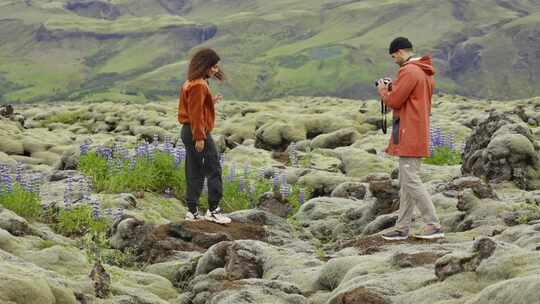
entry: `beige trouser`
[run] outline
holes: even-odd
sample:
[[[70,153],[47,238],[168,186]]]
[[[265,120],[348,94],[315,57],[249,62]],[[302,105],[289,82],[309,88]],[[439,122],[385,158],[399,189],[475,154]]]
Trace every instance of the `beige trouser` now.
[[[421,162],[421,158],[409,157],[400,157],[399,162],[400,201],[398,220],[397,219],[396,228],[403,231],[408,231],[414,216],[414,209],[415,205],[419,209],[425,223],[437,226],[440,226],[431,197],[427,191],[418,174],[420,170]]]

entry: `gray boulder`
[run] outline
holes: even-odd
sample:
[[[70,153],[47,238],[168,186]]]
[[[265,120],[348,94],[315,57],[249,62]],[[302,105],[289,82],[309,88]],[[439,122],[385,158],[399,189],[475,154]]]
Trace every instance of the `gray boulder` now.
[[[538,303],[539,300],[538,291],[540,287],[540,275],[533,275],[531,276],[521,277],[503,281],[492,285],[488,286],[472,299],[467,302],[467,304],[527,304]]]
[[[332,192],[330,196],[332,197],[351,198],[357,199],[361,200],[364,199],[367,191],[367,188],[365,184],[358,182],[346,182],[337,186]]]
[[[314,138],[311,143],[311,148],[325,148],[334,149],[338,147],[349,146],[353,144],[358,138],[359,134],[356,129],[351,127],[351,128],[342,129],[329,133],[320,135]]]
[[[540,147],[529,130],[503,114],[492,112],[488,118],[479,124],[472,134],[467,140],[462,157],[463,161],[462,170],[463,174],[472,174],[476,176],[485,178],[490,182],[512,181],[522,189],[540,189]]]
[[[497,243],[491,238],[484,237],[474,241],[472,250],[468,252],[456,252],[444,256],[437,260],[435,266],[435,273],[438,279],[442,281],[455,274],[467,271],[475,271],[483,260],[489,258],[494,252],[497,247]]]
[[[30,228],[27,221],[13,212],[0,206],[0,228],[5,230],[15,236],[23,236],[31,232]]]

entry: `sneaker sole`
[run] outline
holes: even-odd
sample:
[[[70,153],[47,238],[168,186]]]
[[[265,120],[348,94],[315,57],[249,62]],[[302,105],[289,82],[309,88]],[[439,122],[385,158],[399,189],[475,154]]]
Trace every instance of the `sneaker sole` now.
[[[223,225],[228,224],[232,223],[231,222],[231,221],[226,222],[222,222],[218,221],[215,219],[211,217],[205,217],[206,220],[212,222]]]
[[[385,240],[392,241],[407,240],[409,238],[407,237],[389,237],[383,236],[381,237]]]
[[[440,234],[426,235],[414,235],[415,238],[422,239],[426,239],[430,240],[435,239],[440,239],[445,237],[445,235],[441,233]]]

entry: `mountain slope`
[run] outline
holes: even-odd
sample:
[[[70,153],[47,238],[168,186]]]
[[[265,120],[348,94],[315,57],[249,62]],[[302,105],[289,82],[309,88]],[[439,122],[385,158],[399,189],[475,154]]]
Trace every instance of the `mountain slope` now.
[[[420,53],[432,52],[438,71],[438,88],[448,92],[487,98],[517,98],[540,95],[540,0],[475,0],[430,1],[374,0],[274,0],[112,0],[108,1],[78,0],[63,1],[45,0],[0,0],[0,102],[22,102],[63,99],[113,99],[142,100],[176,96],[178,84],[183,81],[187,60],[194,47],[207,46],[216,48],[222,57],[228,80],[219,91],[228,96],[245,99],[265,99],[283,95],[327,95],[360,98],[373,97],[372,79],[386,75],[393,75],[396,70],[387,53],[387,45],[393,37],[401,35],[410,37]]]

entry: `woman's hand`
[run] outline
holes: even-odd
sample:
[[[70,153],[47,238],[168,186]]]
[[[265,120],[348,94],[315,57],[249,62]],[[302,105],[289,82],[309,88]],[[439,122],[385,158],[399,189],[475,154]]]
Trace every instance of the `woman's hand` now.
[[[223,96],[221,94],[217,94],[219,95],[212,96],[213,100],[214,105],[215,104],[223,100]]]
[[[195,142],[195,148],[197,152],[202,152],[204,148],[204,140],[200,140]]]

